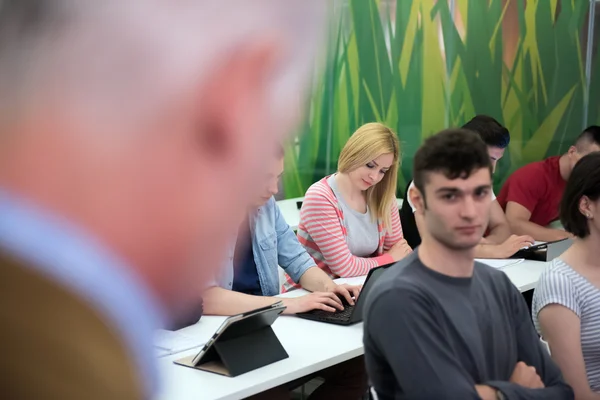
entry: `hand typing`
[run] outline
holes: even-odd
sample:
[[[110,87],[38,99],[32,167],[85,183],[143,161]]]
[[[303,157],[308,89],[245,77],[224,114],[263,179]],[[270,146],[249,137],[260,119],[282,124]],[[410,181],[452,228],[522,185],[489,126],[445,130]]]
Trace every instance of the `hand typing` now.
[[[286,307],[285,314],[292,314],[310,311],[316,309],[325,310],[323,311],[333,312],[337,310],[343,310],[343,306],[341,301],[335,293],[331,292],[315,292],[299,297],[281,299]]]
[[[363,285],[358,286],[343,284],[339,285],[335,284],[327,290],[335,294],[339,297],[345,298],[349,305],[355,305],[355,300],[358,296]]]
[[[500,244],[495,247],[497,248],[496,255],[497,258],[507,258],[513,255],[518,251],[523,248],[528,247],[534,244],[534,239],[530,236],[526,235],[520,236],[515,235],[511,235],[507,240]]]

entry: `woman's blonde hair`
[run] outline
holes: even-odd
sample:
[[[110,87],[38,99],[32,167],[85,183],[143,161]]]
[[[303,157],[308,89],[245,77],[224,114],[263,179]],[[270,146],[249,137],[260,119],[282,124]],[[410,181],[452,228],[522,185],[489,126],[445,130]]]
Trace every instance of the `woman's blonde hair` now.
[[[400,145],[397,135],[388,127],[380,123],[367,123],[358,128],[346,143],[340,154],[338,161],[338,173],[349,173],[360,167],[364,166],[381,155],[391,153],[394,158],[393,163],[380,182],[366,190],[367,203],[374,219],[382,219],[387,232],[391,231],[390,209],[396,200],[397,175],[400,162]]]

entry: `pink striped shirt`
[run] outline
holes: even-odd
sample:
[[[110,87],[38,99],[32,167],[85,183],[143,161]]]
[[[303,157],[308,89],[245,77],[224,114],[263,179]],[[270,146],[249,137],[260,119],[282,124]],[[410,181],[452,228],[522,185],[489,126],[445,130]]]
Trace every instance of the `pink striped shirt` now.
[[[334,279],[340,277],[350,277],[366,275],[370,269],[393,262],[392,256],[384,253],[403,238],[398,209],[395,200],[390,211],[392,232],[387,232],[381,219],[377,221],[379,236],[379,244],[375,257],[367,258],[354,256],[350,251],[347,242],[347,229],[345,225],[342,208],[325,177],[311,186],[306,193],[300,212],[300,220],[297,233],[299,241],[315,261],[316,265]],[[283,291],[300,287],[287,276]]]

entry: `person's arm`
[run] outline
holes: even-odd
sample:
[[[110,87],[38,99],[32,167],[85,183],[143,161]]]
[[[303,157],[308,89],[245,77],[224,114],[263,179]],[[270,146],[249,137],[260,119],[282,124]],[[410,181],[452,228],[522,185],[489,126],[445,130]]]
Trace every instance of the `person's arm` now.
[[[520,236],[512,235],[501,244],[491,244],[482,241],[475,247],[474,254],[475,258],[479,258],[500,259],[509,258],[521,249],[533,245],[534,241],[532,237],[528,236]]]
[[[370,258],[357,257],[350,252],[336,211],[336,206],[328,197],[326,191],[328,187],[313,186],[306,194],[300,213],[300,224],[310,236],[323,257],[325,263],[333,274],[342,277],[350,277],[366,275],[370,269],[393,262],[394,258],[388,254]],[[299,229],[299,236],[302,237],[302,229]],[[306,247],[314,244],[306,243]]]
[[[315,266],[315,262],[298,240],[296,235],[286,222],[278,206],[272,198],[275,216],[275,229],[277,237],[277,256],[279,265],[289,276],[294,282],[299,283],[304,287],[302,278],[308,270]],[[326,281],[320,282],[308,282],[311,288],[305,287],[308,291],[320,291],[325,284],[329,284],[331,280],[328,276]],[[322,276],[317,275],[316,280],[323,280]],[[308,279],[304,279],[305,283]],[[323,275],[327,276],[324,272]]]
[[[501,249],[500,246],[495,244],[479,243],[474,250],[474,257],[484,259],[493,259],[506,258],[511,256],[512,254],[505,256],[500,256]]]
[[[531,213],[526,207],[514,201],[508,201],[506,208],[506,216],[512,230],[515,234],[532,236],[535,240],[542,241],[553,241],[567,238],[571,236],[568,232],[561,230],[544,227],[530,221]]]
[[[577,399],[600,399],[600,394],[596,394],[591,391],[587,377],[585,365],[582,353],[581,340],[581,308],[577,289],[569,277],[557,271],[550,269],[541,276],[535,291],[532,312],[538,323],[538,328],[542,337],[548,344],[552,353],[551,357],[555,360],[563,372],[565,379],[573,388]]]
[[[322,270],[315,266],[308,269],[302,276],[299,282],[303,289],[313,292],[333,293],[339,298],[344,297],[349,305],[355,305],[355,300],[359,295],[362,285],[337,284]]]
[[[492,222],[492,213],[490,216],[490,226],[494,225],[493,228],[495,228],[496,237],[488,237],[479,244],[476,247],[474,252],[475,258],[485,258],[490,259],[501,258],[505,258],[509,257],[517,251],[518,249],[508,255],[507,252],[502,245],[496,244],[494,241],[505,234],[504,229],[508,230],[508,223],[505,219],[501,209],[496,200],[491,204],[495,204],[498,208],[501,214],[501,219],[496,213],[491,211],[495,216],[494,224]],[[426,233],[423,217],[420,213],[414,212],[413,214],[417,228],[421,237]],[[510,237],[510,233],[509,235],[506,237]]]
[[[213,286],[205,290],[202,295],[203,299],[204,315],[219,315],[230,316],[267,306],[281,300],[281,299],[273,297],[249,295],[222,288],[217,286]]]
[[[318,291],[329,292],[336,285],[333,281],[324,271],[317,267],[313,266],[307,270],[300,278],[299,282],[303,289],[313,292]]]
[[[497,388],[509,399],[573,399],[573,392],[569,385],[563,380],[560,369],[556,365],[540,341],[532,322],[525,300],[517,288],[505,277],[507,288],[510,292],[512,311],[516,324],[518,360],[534,368],[541,379],[545,387],[538,389],[527,388],[511,382],[485,382],[486,385]]]
[[[511,231],[508,222],[504,213],[501,207],[498,202],[495,200],[491,202],[489,224],[488,229],[489,233],[486,237],[487,241],[492,244],[500,244],[507,240],[511,236]]]
[[[390,249],[403,238],[403,233],[397,204],[395,197],[390,210],[391,231],[386,232],[384,240],[383,251],[385,252]]]
[[[283,314],[292,314],[309,311],[315,309],[319,309],[330,312],[344,309],[336,293],[332,292],[317,292],[308,294],[303,296],[290,298],[248,295],[219,287],[211,287],[203,292],[204,315],[217,315],[230,316],[268,306],[277,302],[281,301],[286,307]]]
[[[600,399],[600,393],[596,393],[591,390],[587,377],[585,364],[582,353],[581,342],[581,329],[580,318],[574,311],[560,304],[550,304],[539,310],[538,319],[544,340],[548,342],[553,358],[563,372],[565,379],[574,390],[576,399]]]
[[[452,346],[448,339],[449,335],[431,307],[431,303],[424,296],[404,287],[402,290],[388,290],[380,294],[374,299],[365,317],[365,357],[370,358],[374,352],[385,358],[394,375],[396,381],[401,388],[405,398],[424,399],[446,399],[450,393],[455,399],[479,399],[476,383],[465,369],[452,351]]]

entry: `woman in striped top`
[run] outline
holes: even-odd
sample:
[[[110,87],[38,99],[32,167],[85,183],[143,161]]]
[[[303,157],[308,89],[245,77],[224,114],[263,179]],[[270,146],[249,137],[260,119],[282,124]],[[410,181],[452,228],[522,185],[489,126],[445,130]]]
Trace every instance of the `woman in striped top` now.
[[[560,210],[560,218],[566,230],[575,236],[573,245],[558,258],[554,260],[542,275],[534,293],[532,308],[534,322],[543,339],[548,342],[552,357],[560,367],[565,379],[574,390],[576,399],[600,399],[600,153],[593,153],[582,158],[575,166],[565,188]]]
[[[333,278],[366,275],[371,268],[397,261],[409,254],[412,250],[403,238],[395,195],[400,153],[398,138],[392,130],[379,123],[369,123],[360,127],[351,137],[342,150],[338,162],[338,173],[324,178],[311,186],[307,191],[300,213],[300,222],[298,228],[298,239],[312,257],[317,265]],[[285,289],[295,286],[288,278]]]

